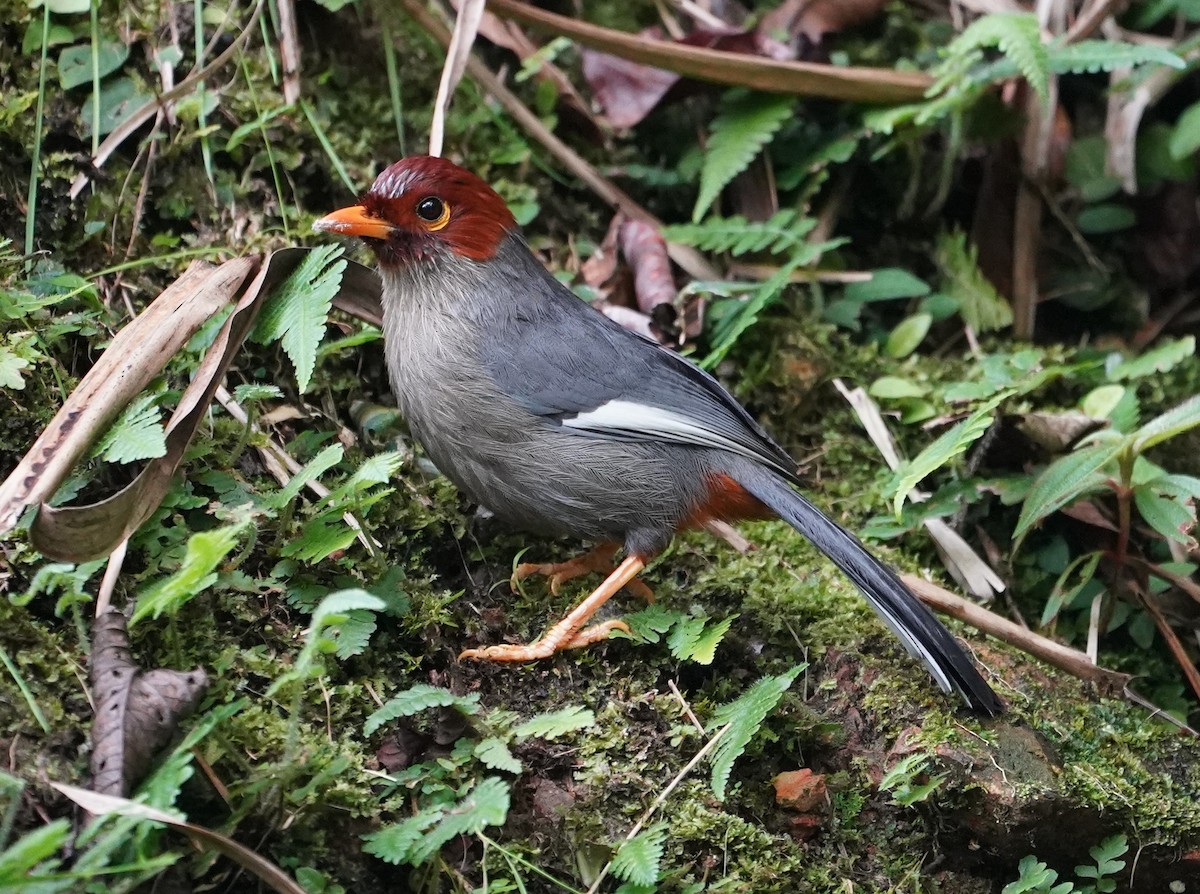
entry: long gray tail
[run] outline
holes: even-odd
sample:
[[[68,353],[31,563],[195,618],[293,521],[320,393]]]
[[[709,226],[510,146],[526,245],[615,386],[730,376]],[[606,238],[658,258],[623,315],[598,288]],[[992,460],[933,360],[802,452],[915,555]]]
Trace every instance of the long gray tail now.
[[[827,556],[857,585],[872,607],[912,655],[922,661],[943,691],[958,691],[972,710],[994,717],[1005,710],[1003,703],[984,680],[962,648],[932,613],[899,579],[894,572],[869,552],[856,537],[831,520],[773,472],[762,468],[737,470],[734,477],[745,489],[795,528]]]

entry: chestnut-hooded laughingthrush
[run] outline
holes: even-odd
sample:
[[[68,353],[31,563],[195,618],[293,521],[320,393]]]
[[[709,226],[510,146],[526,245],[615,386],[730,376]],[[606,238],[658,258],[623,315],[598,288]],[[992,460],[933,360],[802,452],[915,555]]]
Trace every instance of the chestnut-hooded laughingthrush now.
[[[619,544],[625,557],[589,597],[532,645],[500,645],[465,651],[463,657],[508,661],[531,660],[602,639],[623,622],[587,623],[612,594],[631,582],[678,531],[717,521],[779,517],[798,530],[844,571],[910,653],[923,662],[943,691],[957,691],[975,711],[996,715],[1004,707],[953,636],[886,566],[797,492],[796,464],[716,380],[688,360],[609,321],[554,278],[533,255],[503,199],[478,176],[440,157],[410,157],[388,166],[358,203],[318,219],[315,229],[362,238],[375,253],[381,278],[385,350],[391,385],[411,430],[440,470],[474,501],[524,529],[610,544],[592,557],[611,558]],[[537,566],[564,578],[596,563]]]

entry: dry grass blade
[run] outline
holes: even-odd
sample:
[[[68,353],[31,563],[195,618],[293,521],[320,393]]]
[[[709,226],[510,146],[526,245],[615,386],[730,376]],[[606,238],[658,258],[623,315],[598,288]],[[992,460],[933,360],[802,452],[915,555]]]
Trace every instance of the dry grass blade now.
[[[676,72],[699,80],[772,92],[868,103],[889,103],[912,102],[921,99],[932,82],[925,74],[861,67],[845,67],[793,61],[783,61],[650,39],[606,28],[547,12],[513,0],[491,0],[488,6],[490,12],[554,34],[568,37],[584,45],[633,61]]]
[[[175,100],[187,95],[202,81],[241,53],[245,43],[254,30],[262,10],[262,4],[260,0],[241,34],[218,56],[200,70],[192,72],[174,88],[163,93],[141,106],[109,134],[90,161],[93,169],[100,168],[120,145],[162,109],[169,109]],[[71,199],[77,198],[92,177],[87,171],[78,175],[72,183],[68,194]]]
[[[298,102],[301,96],[300,81],[300,43],[298,35],[294,0],[277,0],[276,6],[278,19],[280,50],[282,65],[282,90],[285,102],[291,104]]]
[[[445,118],[452,96],[465,70],[485,8],[485,0],[464,0],[459,5],[453,33],[448,47],[433,111],[430,134],[428,155],[441,156],[444,138]]]
[[[150,806],[119,797],[103,794],[75,786],[59,783],[50,783],[53,787],[88,812],[96,816],[119,815],[139,818],[161,823],[181,832],[199,846],[216,850],[250,872],[277,894],[306,894],[305,889],[301,887],[277,866],[265,858],[234,840],[216,831],[181,820],[177,817]]]
[[[10,530],[25,507],[50,498],[74,465],[125,406],[139,392],[164,368],[169,360],[211,316],[227,304],[256,266],[256,259],[240,257],[215,268],[204,262],[196,262],[129,325],[120,331],[0,489],[0,533]]]

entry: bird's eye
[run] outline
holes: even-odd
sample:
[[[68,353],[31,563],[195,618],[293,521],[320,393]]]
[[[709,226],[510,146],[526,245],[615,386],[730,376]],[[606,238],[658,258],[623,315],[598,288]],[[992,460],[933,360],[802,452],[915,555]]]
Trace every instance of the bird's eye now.
[[[449,219],[450,211],[449,206],[439,198],[432,196],[421,199],[417,204],[415,210],[418,217],[427,224],[429,229],[436,230],[445,226]]]

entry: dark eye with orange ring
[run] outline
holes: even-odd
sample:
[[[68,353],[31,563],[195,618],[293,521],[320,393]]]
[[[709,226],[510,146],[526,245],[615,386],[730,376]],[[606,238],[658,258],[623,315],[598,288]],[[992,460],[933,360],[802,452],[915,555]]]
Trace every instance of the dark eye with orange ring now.
[[[450,211],[448,206],[439,198],[432,196],[421,199],[415,207],[416,216],[429,225],[429,229],[436,230],[445,226],[449,219]]]

